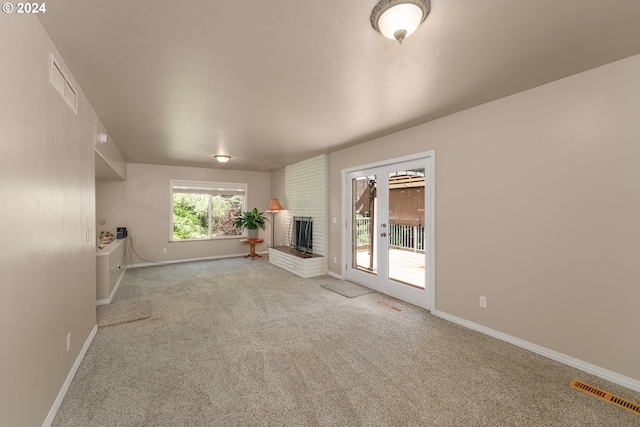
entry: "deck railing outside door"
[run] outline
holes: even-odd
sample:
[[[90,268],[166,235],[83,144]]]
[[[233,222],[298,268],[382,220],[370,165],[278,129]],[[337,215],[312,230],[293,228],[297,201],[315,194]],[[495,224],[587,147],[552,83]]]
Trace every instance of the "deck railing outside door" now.
[[[370,218],[356,218],[356,240],[358,249],[364,249],[369,248],[370,244]]]
[[[404,250],[408,250],[416,252],[424,252],[424,227],[421,225],[417,226],[396,224],[389,224],[389,243],[391,247]],[[356,240],[358,249],[365,249],[370,247],[370,218],[356,218]]]

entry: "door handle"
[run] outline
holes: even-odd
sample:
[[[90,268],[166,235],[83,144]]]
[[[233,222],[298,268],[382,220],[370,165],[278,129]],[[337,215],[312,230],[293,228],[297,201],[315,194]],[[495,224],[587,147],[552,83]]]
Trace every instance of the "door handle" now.
[[[381,237],[385,237],[388,235],[385,233],[381,233]]]

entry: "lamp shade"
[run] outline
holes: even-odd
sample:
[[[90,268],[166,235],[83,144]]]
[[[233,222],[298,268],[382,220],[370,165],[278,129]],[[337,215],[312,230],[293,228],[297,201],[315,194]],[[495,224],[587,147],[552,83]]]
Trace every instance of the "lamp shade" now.
[[[282,207],[278,199],[277,198],[273,198],[275,199],[272,199],[270,205],[266,211],[267,212],[274,212],[282,210],[284,210],[284,207]]]

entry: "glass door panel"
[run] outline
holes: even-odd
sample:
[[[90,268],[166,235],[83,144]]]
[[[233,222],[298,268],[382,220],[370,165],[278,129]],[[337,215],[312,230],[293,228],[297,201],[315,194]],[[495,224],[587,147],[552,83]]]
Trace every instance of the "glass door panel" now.
[[[375,219],[377,205],[376,201],[377,197],[376,176],[374,175],[355,177],[351,181],[352,206],[351,213],[352,234],[351,243],[351,263],[352,267],[360,271],[372,274],[377,274],[377,252],[376,248],[377,240]]]
[[[388,229],[387,233],[388,251],[387,256],[389,280],[421,289],[425,289],[425,252],[424,248],[425,222],[425,168],[415,168],[407,170],[395,170],[387,173],[388,177]]]

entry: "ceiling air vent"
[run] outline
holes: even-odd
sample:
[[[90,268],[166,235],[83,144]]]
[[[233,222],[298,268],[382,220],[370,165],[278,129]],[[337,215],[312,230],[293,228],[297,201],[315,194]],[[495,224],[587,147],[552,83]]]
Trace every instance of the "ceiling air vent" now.
[[[62,97],[72,110],[77,114],[77,93],[62,71],[60,66],[54,56],[50,54],[50,83]]]

